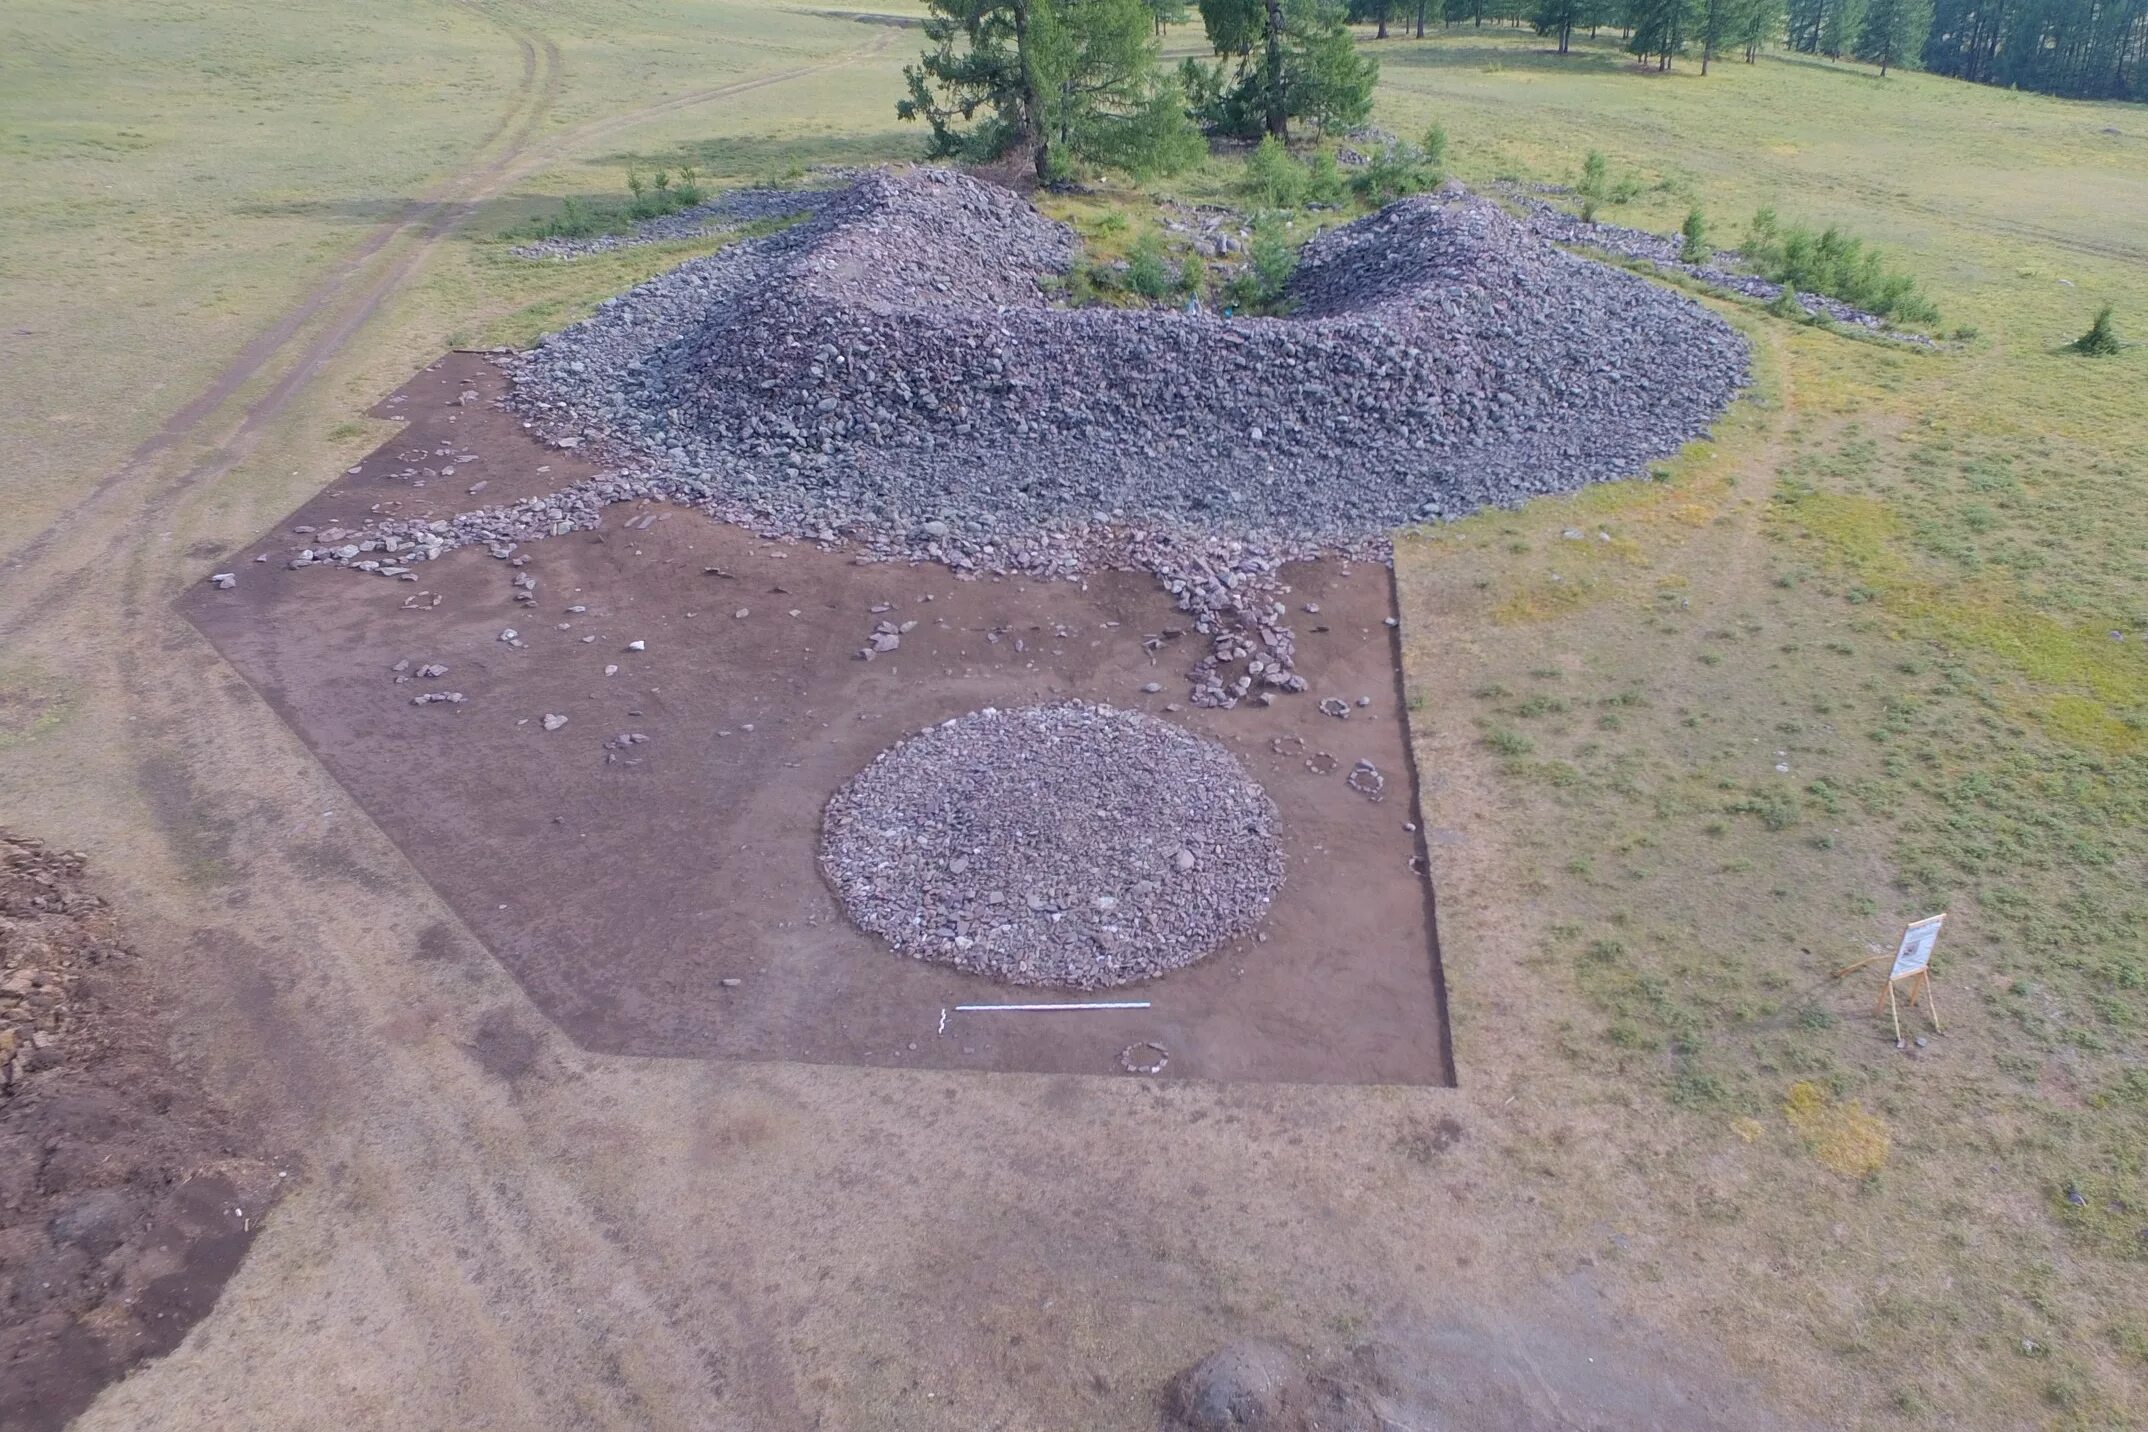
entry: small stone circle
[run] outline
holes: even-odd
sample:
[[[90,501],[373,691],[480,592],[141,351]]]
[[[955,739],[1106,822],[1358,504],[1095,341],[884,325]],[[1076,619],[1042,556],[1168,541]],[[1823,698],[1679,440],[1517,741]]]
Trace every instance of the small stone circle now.
[[[1224,941],[1251,932],[1263,918],[1284,874],[1275,804],[1223,746],[1154,716],[1097,704],[1066,702],[1011,710],[987,708],[938,724],[885,750],[834,794],[824,815],[821,866],[853,921],[901,953],[1021,985],[1092,989],[1152,978],[1196,962]]]

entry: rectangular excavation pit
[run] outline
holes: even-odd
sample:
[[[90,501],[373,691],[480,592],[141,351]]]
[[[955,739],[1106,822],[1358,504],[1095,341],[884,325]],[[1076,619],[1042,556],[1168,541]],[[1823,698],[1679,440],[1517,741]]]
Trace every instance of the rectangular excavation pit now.
[[[524,545],[524,567],[469,548],[414,568],[414,581],[284,564],[326,528],[356,529],[379,507],[400,516],[438,516],[550,489],[590,474],[591,465],[536,444],[494,403],[504,380],[483,356],[456,353],[427,368],[377,410],[408,426],[254,547],[225,561],[238,585],[188,593],[183,610],[281,715],[547,1014],[587,1049],[625,1054],[1011,1071],[1115,1074],[1127,1047],[1150,1040],[1170,1052],[1164,1077],[1327,1083],[1452,1084],[1451,1062],[1395,641],[1390,573],[1377,563],[1300,564],[1286,573],[1307,693],[1227,712],[1190,708],[1183,679],[1200,638],[1148,574],[1110,571],[1081,582],[957,578],[943,568],[884,563],[758,538],[680,507],[615,504],[601,529]],[[931,723],[976,709],[1073,698],[1149,710],[1228,746],[1279,805],[1288,872],[1262,931],[1164,979],[1088,994],[1016,988],[904,958],[848,924],[818,869],[819,815],[833,790],[886,746]],[[1148,1010],[962,1014],[957,1004],[1149,1000]],[[866,662],[856,654],[880,619],[918,622],[896,650]],[[1386,798],[1373,803],[1343,780],[1361,757],[1387,776]],[[1297,743],[1337,758],[1330,774],[1309,771]],[[463,703],[411,704],[428,690],[462,691]],[[537,579],[535,603],[514,599],[519,575]],[[1320,713],[1326,696],[1351,703],[1347,720]],[[1142,637],[1184,628],[1152,656]],[[413,675],[435,661],[450,668],[439,680]]]

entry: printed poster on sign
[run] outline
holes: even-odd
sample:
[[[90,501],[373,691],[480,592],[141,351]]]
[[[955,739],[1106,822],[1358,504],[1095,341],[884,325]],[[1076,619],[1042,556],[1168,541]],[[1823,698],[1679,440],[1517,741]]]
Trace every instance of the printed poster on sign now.
[[[1942,914],[1919,921],[1908,926],[1903,936],[1890,973],[1890,982],[1896,982],[1924,972],[1929,964],[1940,929],[1946,917]]]

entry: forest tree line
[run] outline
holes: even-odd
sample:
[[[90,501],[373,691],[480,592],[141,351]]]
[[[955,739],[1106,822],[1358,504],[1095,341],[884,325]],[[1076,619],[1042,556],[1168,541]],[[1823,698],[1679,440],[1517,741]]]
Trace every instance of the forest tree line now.
[[[1557,41],[1563,54],[1573,34],[1619,33],[1634,51],[1668,69],[1672,56],[1691,53],[1706,65],[1727,55],[1749,62],[1760,49],[1779,44],[1795,52],[1871,62],[1884,68],[1915,67],[1955,78],[2076,98],[2148,100],[2148,0],[1350,0],[1351,18],[1375,26],[1376,37],[1425,34],[1427,26],[1526,25]],[[1151,0],[1160,11],[1174,8],[1174,0]]]

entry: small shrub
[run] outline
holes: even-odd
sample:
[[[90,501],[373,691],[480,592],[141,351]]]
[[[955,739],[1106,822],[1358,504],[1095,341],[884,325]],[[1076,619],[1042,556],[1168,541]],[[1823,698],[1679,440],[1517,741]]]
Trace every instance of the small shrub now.
[[[680,169],[676,184],[669,171],[659,170],[646,178],[638,169],[630,168],[625,179],[629,197],[625,204],[594,203],[571,196],[563,200],[560,214],[532,225],[525,233],[536,238],[581,238],[599,234],[624,232],[637,222],[667,216],[703,203],[706,197],[696,171],[689,167]]]
[[[1181,260],[1178,276],[1178,287],[1181,292],[1189,295],[1198,293],[1206,281],[1206,268],[1197,255],[1188,252]]]
[[[1305,199],[1308,203],[1332,206],[1341,202],[1347,190],[1347,183],[1332,154],[1325,151],[1319,151],[1310,156],[1305,163],[1306,177]]]
[[[1608,170],[1607,160],[1601,151],[1590,150],[1585,155],[1579,180],[1575,190],[1585,197],[1600,198],[1605,194]]]
[[[1436,167],[1418,147],[1402,140],[1388,145],[1371,157],[1352,179],[1352,186],[1362,198],[1375,203],[1382,203],[1435,188],[1443,177]]]
[[[1164,298],[1173,291],[1176,277],[1166,261],[1163,242],[1160,235],[1152,230],[1142,233],[1131,249],[1126,277],[1128,286],[1136,294],[1152,301]]]
[[[1279,225],[1268,222],[1256,222],[1249,246],[1249,264],[1232,279],[1230,293],[1234,305],[1247,312],[1276,313],[1284,307],[1284,290],[1297,262],[1297,255],[1284,238]]]
[[[2114,311],[2112,304],[2105,304],[2098,312],[2090,328],[2070,345],[2071,351],[2086,356],[2109,356],[2119,352],[2123,345],[2116,335],[2112,323]]]
[[[1309,177],[1307,171],[1272,134],[1263,138],[1247,161],[1242,186],[1244,194],[1257,205],[1268,208],[1296,208],[1305,201]]]
[[[1443,126],[1435,122],[1428,129],[1421,144],[1426,162],[1434,168],[1444,168],[1448,143],[1448,136]]]
[[[1682,239],[1681,256],[1682,261],[1689,264],[1704,264],[1712,254],[1707,242],[1707,229],[1704,215],[1697,207],[1690,210],[1683,223],[1681,230]]]
[[[1643,187],[1638,179],[1628,176],[1612,186],[1608,194],[1609,201],[1616,205],[1623,205],[1632,202],[1642,191]]]
[[[1534,750],[1533,742],[1522,734],[1503,728],[1494,728],[1485,735],[1485,744],[1498,754],[1517,757],[1530,754]]]

